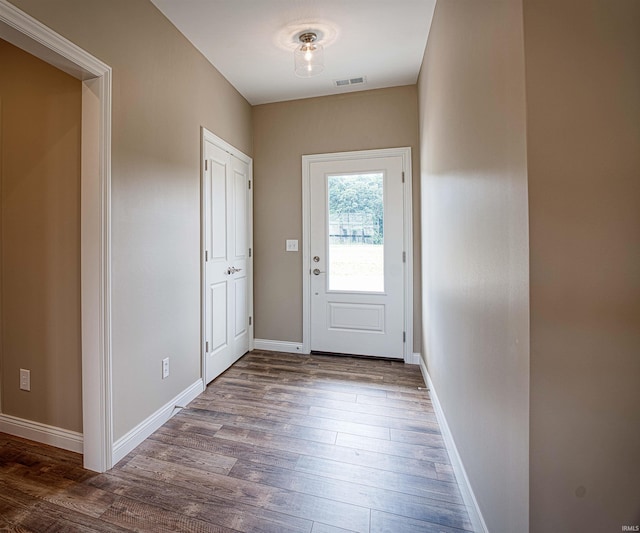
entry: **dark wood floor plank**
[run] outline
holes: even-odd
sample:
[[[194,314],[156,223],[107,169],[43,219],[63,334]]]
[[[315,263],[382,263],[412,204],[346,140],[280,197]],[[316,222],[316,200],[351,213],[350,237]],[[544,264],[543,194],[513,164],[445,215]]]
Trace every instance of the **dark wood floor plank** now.
[[[319,379],[314,377],[310,377],[307,382],[303,384],[311,385],[318,390],[322,390],[334,392],[351,393],[360,394],[365,393],[372,396],[386,397],[389,391],[385,389],[383,383],[372,384],[345,382],[335,379]]]
[[[219,396],[209,398],[203,397],[191,403],[189,407],[200,405],[205,408],[215,408],[219,406],[231,404],[245,412],[250,412],[255,406],[256,398],[244,397],[244,398],[229,396],[225,397],[221,396]],[[269,402],[269,408],[278,412],[299,414],[304,415],[309,414],[309,406],[291,402],[280,401],[278,402]]]
[[[23,452],[44,456],[59,463],[63,463],[72,464],[79,467],[82,467],[82,455],[77,453],[39,443],[22,438],[0,433],[0,443],[2,444],[1,451],[5,448],[16,448]]]
[[[420,416],[420,413],[434,413],[432,405],[425,392],[423,398],[419,397],[411,398],[399,398],[389,397],[392,393],[388,392],[386,397],[372,396],[365,393],[357,394],[356,399],[357,403],[365,405],[372,405],[384,408],[390,407],[390,408],[414,411],[413,416]]]
[[[240,430],[233,428],[224,427],[215,435],[215,440],[221,439],[253,445],[259,445],[280,451],[290,450],[301,455],[312,455],[350,464],[369,465],[384,470],[390,470],[432,477],[436,477],[435,466],[433,462],[409,458],[373,451],[348,447],[327,445],[293,438],[286,438],[258,431]]]
[[[0,524],[4,530],[14,530],[10,527],[17,527],[30,512],[33,507],[37,504],[38,499],[27,495],[18,490],[14,490],[6,486],[0,478]]]
[[[0,433],[0,531],[84,533],[138,531],[274,533],[414,533],[421,532],[462,533],[472,529],[420,369],[397,361],[321,355],[284,354],[257,350],[245,356],[211,383],[206,390],[119,462],[110,472],[99,475],[82,469],[82,456]]]
[[[256,409],[251,412],[252,416],[240,415],[218,410],[195,408],[191,407],[183,413],[186,416],[204,419],[211,419],[227,426],[268,430],[272,423],[286,424],[306,428],[320,429],[337,433],[339,432],[385,439],[392,439],[388,428],[325,418],[315,417],[308,415],[285,415],[273,413],[267,409]]]
[[[23,491],[10,484],[5,484],[5,477],[3,474],[0,478],[0,515],[8,525],[1,530],[14,531],[32,531],[39,533],[44,531],[65,532],[73,531],[94,533],[101,531],[112,533],[118,533],[126,530],[113,526],[93,516],[79,512],[68,506],[61,506]],[[49,496],[54,490],[38,492]]]
[[[5,468],[11,464],[19,464],[30,468],[35,471],[45,468],[50,475],[74,481],[80,482],[90,477],[94,474],[82,468],[82,457],[75,453],[16,438],[15,442],[9,442],[0,449],[0,468]]]
[[[249,381],[269,381],[290,384],[292,380],[302,384],[310,381],[318,388],[325,388],[329,390],[342,390],[357,393],[367,391],[373,395],[385,396],[389,392],[404,392],[426,388],[418,367],[410,367],[400,362],[395,362],[345,357],[309,356],[295,355],[303,362],[299,364],[297,375],[285,376],[279,381],[268,365],[274,363],[274,358],[278,362],[281,354],[270,354],[262,359],[265,364],[262,368],[255,364],[246,364],[244,368],[236,367],[236,374]],[[369,384],[363,380],[355,382],[353,378],[355,373],[350,370],[354,368],[359,368],[366,365],[368,375],[374,375]],[[252,361],[262,356],[257,351],[252,353]],[[349,374],[343,371],[347,365],[350,369]]]
[[[271,384],[268,387],[266,392],[270,395],[277,395],[281,394],[296,398],[304,397],[329,399],[337,401],[350,402],[356,402],[358,394],[354,392],[338,391],[290,385],[277,385]]]
[[[178,446],[200,450],[231,457],[243,459],[262,464],[273,464],[279,466],[294,466],[300,456],[287,450],[279,450],[268,447],[221,439],[192,436],[162,428],[150,436],[150,440],[163,442],[170,445],[174,444]]]
[[[414,519],[393,514],[376,511],[372,511],[370,533],[464,533],[472,530],[449,527],[438,524]]]
[[[391,429],[399,429],[409,431],[414,431],[440,434],[440,430],[437,421],[427,420],[421,420],[390,417],[380,414],[369,414],[353,412],[348,410],[313,406],[309,408],[309,415],[314,416],[353,422],[375,426],[387,427]]]
[[[133,475],[120,469],[114,469],[110,473],[90,481],[102,489],[127,498],[153,504],[168,511],[232,529],[238,531],[248,533],[266,532],[273,533],[307,533],[311,526],[311,521],[228,500],[187,487],[180,487],[178,491],[174,485],[161,481]]]
[[[346,434],[338,434],[336,444],[340,446],[375,452],[384,453],[390,455],[445,464],[449,463],[449,458],[447,452],[444,448],[436,448],[424,445],[409,444],[381,439],[376,439],[368,437],[363,437]]]
[[[390,440],[396,442],[426,446],[438,448],[445,448],[444,438],[438,434],[403,430],[397,429],[390,429]]]
[[[334,444],[337,436],[337,431],[317,428],[311,428],[307,426],[293,424],[288,417],[281,417],[280,420],[267,420],[254,417],[247,419],[247,417],[229,414],[220,413],[218,419],[220,422],[224,419],[224,427],[232,427],[243,429],[258,428],[269,433],[284,436],[292,436],[301,439],[330,444]],[[183,414],[182,420],[190,418],[190,409]],[[221,424],[214,434],[223,428]],[[216,413],[210,410],[215,408],[211,405],[209,412]]]
[[[187,418],[182,416],[183,410],[165,423],[165,427],[167,427],[179,431],[186,431],[205,436],[212,436],[221,428],[221,424],[216,424],[209,421],[205,422],[201,420]]]
[[[304,402],[311,407],[318,407],[337,410],[343,410],[360,415],[368,415],[383,416],[396,419],[407,420],[414,420],[416,419],[430,422],[437,425],[437,420],[434,412],[426,412],[426,410],[418,411],[395,407],[387,405],[377,405],[360,403],[356,402],[355,404],[326,399]]]
[[[191,467],[226,475],[231,469],[237,461],[237,458],[192,448],[185,447],[177,445],[173,442],[169,444],[161,442],[157,440],[148,440],[139,445],[136,451],[136,455],[143,455],[148,457],[181,464]]]
[[[465,506],[425,498],[383,488],[367,486],[351,481],[341,481],[316,475],[267,466],[261,466],[238,462],[231,471],[229,475],[244,480],[329,499],[359,506],[450,526],[463,528],[469,525]]]
[[[333,400],[325,400],[322,402],[310,402],[309,405],[312,406],[324,407],[330,409],[346,410],[352,413],[367,415],[376,415],[380,414],[380,405],[367,404],[358,402],[354,404],[347,404]],[[385,416],[392,418],[412,420],[422,420],[437,424],[436,414],[424,411],[426,410],[419,411],[396,407],[384,407]]]
[[[314,522],[311,533],[353,533],[352,530],[347,530],[342,528],[321,523],[317,522]]]
[[[159,532],[172,533],[234,533],[234,530],[218,525],[199,520],[180,514],[171,512],[155,506],[136,500],[132,500],[125,498],[121,498],[102,515],[103,520],[128,529],[133,529],[137,531],[153,533]]]
[[[22,465],[13,465],[9,466],[3,465],[0,468],[0,486],[3,490],[20,492],[28,496],[41,499],[56,491],[63,491],[75,483],[71,480],[56,478],[50,478],[46,476],[39,476],[37,471],[33,472],[29,468]]]
[[[5,491],[19,492],[38,500],[48,502],[58,507],[74,511],[88,516],[99,517],[113,502],[112,496],[97,489],[65,479],[58,478],[45,471],[34,472],[29,468],[22,465],[16,465],[9,471],[2,471],[0,485]]]
[[[355,413],[376,414],[383,414],[390,417],[414,419],[416,417],[421,417],[431,421],[435,421],[435,415],[431,409],[418,403],[407,402],[403,400],[394,400],[386,401],[386,398],[357,394],[354,402],[351,398],[347,400],[324,395],[302,394],[290,392],[269,392],[263,395],[265,402],[278,401],[294,402],[300,405],[322,407],[344,410]],[[362,398],[374,399],[379,401],[368,402]]]
[[[416,388],[418,389],[413,389],[398,391],[388,391],[386,395],[387,399],[393,399],[406,400],[422,404],[429,410],[433,409],[433,404],[428,391],[426,388]]]
[[[456,482],[454,472],[452,466],[449,464],[436,464],[437,479],[445,481]]]
[[[357,531],[367,532],[369,527],[369,509],[327,499],[265,485],[249,482],[235,478],[178,466],[165,462],[138,456],[124,466],[123,470],[145,477],[171,483],[179,487],[189,487],[221,498],[252,505],[306,519],[336,525],[347,524],[348,528]]]
[[[121,533],[129,530],[99,519],[89,518],[82,514],[44,502],[36,504],[31,510],[19,523],[19,525],[29,531],[33,531],[39,533],[45,532],[50,533]]]
[[[458,504],[463,504],[457,484],[432,478],[373,468],[366,466],[348,464],[311,456],[301,456],[295,470],[348,482],[355,480],[360,484],[392,490],[436,500]]]

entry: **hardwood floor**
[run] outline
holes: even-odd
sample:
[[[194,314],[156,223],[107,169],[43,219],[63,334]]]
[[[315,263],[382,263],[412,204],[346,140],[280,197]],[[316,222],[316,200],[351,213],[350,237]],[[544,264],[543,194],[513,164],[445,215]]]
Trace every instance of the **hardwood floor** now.
[[[333,533],[349,531],[378,533],[459,532],[472,530],[419,368],[398,362],[313,355],[294,355],[255,351],[247,355],[216,380],[203,393],[106,474],[95,474],[83,469],[80,455],[0,434],[0,530],[44,532],[95,531],[206,532],[296,532]]]

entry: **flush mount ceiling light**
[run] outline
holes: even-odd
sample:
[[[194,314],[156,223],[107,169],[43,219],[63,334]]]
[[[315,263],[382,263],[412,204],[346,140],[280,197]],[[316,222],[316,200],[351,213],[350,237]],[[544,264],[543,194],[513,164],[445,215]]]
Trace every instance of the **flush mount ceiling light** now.
[[[295,49],[294,54],[295,72],[297,76],[308,78],[319,74],[324,70],[323,53],[323,49],[322,45],[316,43],[317,39],[317,34],[312,31],[306,31],[297,37],[301,44]]]

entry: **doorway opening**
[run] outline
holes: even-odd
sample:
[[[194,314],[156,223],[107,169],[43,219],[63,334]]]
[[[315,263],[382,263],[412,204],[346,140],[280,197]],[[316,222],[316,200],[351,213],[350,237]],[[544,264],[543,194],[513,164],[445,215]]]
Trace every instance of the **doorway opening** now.
[[[81,442],[70,439],[55,428],[23,420],[13,420],[0,417],[0,421],[7,432],[61,447],[83,451],[84,468],[100,472],[108,470],[112,464],[111,342],[110,209],[111,175],[111,68],[5,0],[0,0],[0,38],[82,81],[82,100],[80,244],[81,273],[82,401],[83,434]]]

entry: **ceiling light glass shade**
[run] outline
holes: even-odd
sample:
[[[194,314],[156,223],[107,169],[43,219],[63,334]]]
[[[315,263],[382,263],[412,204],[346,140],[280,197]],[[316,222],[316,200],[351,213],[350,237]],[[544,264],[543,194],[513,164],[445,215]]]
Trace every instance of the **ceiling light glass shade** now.
[[[306,33],[298,37],[302,44],[294,51],[295,72],[298,77],[311,77],[319,74],[323,71],[324,67],[323,46],[315,43],[316,37],[315,33]]]

